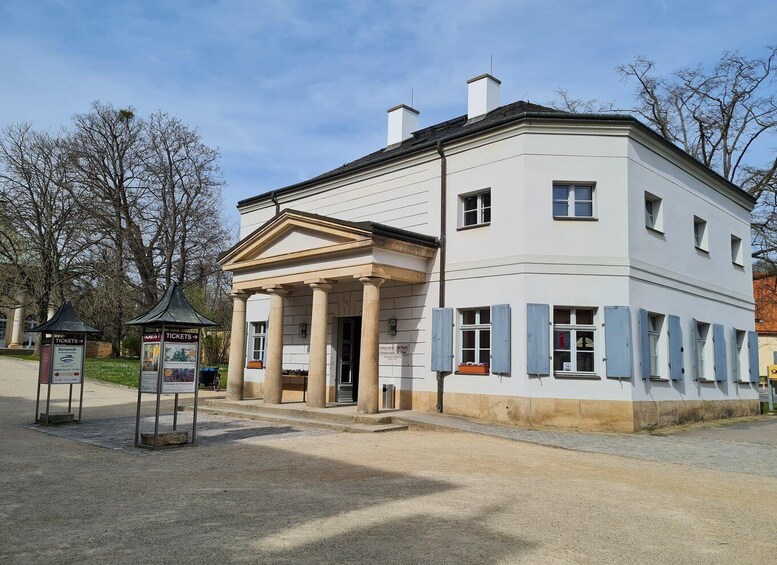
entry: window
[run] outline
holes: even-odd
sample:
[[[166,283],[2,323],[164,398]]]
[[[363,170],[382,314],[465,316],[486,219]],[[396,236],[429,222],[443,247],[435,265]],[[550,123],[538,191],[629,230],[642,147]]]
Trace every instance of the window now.
[[[694,216],[694,242],[696,248],[706,252],[708,251],[707,230],[707,222],[699,217]]]
[[[647,192],[645,192],[645,224],[647,228],[661,232],[663,232],[663,220],[662,199]]]
[[[465,195],[460,197],[460,202],[461,216],[460,225],[464,227],[489,224],[491,220],[491,198],[490,191],[484,191],[475,194]]]
[[[697,371],[696,378],[700,380],[710,380],[707,375],[707,371],[709,366],[708,361],[710,354],[709,334],[710,324],[702,322],[696,322],[696,355]]]
[[[553,214],[554,218],[594,218],[594,206],[593,202],[594,184],[568,184],[554,183],[553,188]]]
[[[732,234],[731,237],[731,259],[733,264],[740,266],[744,266],[742,240],[741,238],[737,237]]]
[[[479,309],[460,310],[460,364],[473,364],[490,365],[491,341],[490,308],[481,308]]]
[[[664,321],[664,315],[653,313],[648,313],[648,340],[650,367],[650,378],[663,378],[662,364],[662,352],[661,337]]]
[[[264,361],[265,357],[267,333],[267,321],[261,321],[250,323],[251,331],[250,348],[249,361]]]
[[[734,329],[735,339],[735,351],[736,353],[734,361],[734,380],[740,382],[749,382],[749,370],[748,357],[746,351],[746,332],[742,330],[738,330]]]
[[[559,373],[596,373],[595,356],[596,328],[594,324],[595,308],[582,308],[556,307],[553,311],[554,345],[554,372]]]

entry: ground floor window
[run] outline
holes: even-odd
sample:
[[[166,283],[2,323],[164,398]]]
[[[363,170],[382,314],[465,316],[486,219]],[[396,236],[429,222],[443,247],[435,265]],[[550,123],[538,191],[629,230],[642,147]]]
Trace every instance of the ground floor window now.
[[[711,380],[707,373],[708,367],[707,360],[710,354],[710,349],[708,336],[710,328],[710,324],[702,322],[696,322],[696,347],[697,379],[702,380]]]
[[[595,357],[596,344],[595,309],[580,307],[555,307],[553,311],[554,351],[553,355],[554,367],[554,372],[562,374],[566,373],[570,374],[581,373],[595,374],[596,370]]]
[[[662,366],[661,335],[664,323],[664,316],[656,313],[648,313],[648,341],[650,365],[650,377],[659,378],[663,377],[662,372]]]
[[[265,357],[267,333],[267,321],[261,321],[259,322],[252,322],[250,325],[251,333],[249,342],[251,346],[249,356],[249,361],[264,361]]]
[[[460,310],[460,364],[479,364],[490,365],[491,343],[490,308]]]

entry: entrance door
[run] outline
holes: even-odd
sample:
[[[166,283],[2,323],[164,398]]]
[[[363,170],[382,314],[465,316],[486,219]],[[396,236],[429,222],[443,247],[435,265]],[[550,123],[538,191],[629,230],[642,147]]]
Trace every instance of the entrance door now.
[[[361,317],[346,317],[338,319],[337,375],[336,382],[336,401],[345,403],[356,402],[358,397],[358,383],[361,329]]]

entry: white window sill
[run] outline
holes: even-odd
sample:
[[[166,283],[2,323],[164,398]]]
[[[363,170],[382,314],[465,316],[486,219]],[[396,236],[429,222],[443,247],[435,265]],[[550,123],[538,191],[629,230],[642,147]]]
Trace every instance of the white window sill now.
[[[646,379],[655,382],[670,382],[670,379],[665,377],[657,376],[651,376]]]
[[[665,233],[663,229],[661,229],[647,225],[645,226],[648,231],[649,232],[659,236],[665,236]]]
[[[582,380],[601,380],[601,378],[598,374],[594,373],[574,372],[554,372],[554,377],[557,378],[581,379]]]
[[[559,221],[598,221],[598,218],[594,217],[585,217],[563,216],[554,216],[553,219]]]
[[[490,222],[484,222],[486,223],[481,223],[463,226],[458,227],[456,231],[462,231],[471,229],[484,227],[489,226],[490,226]]]
[[[714,379],[706,378],[700,378],[695,379],[697,382],[709,384],[710,383],[714,383],[712,384],[719,382]]]
[[[702,253],[707,256],[709,256],[709,250],[698,246],[695,246],[695,248],[698,252]]]

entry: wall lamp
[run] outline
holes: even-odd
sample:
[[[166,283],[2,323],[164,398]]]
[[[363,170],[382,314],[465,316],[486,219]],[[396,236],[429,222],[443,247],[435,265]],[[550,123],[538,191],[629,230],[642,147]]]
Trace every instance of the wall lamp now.
[[[388,318],[388,334],[391,336],[396,336],[397,334],[397,318],[395,317],[392,317]]]
[[[299,337],[302,338],[306,338],[307,336],[307,323],[303,322],[299,324]]]

